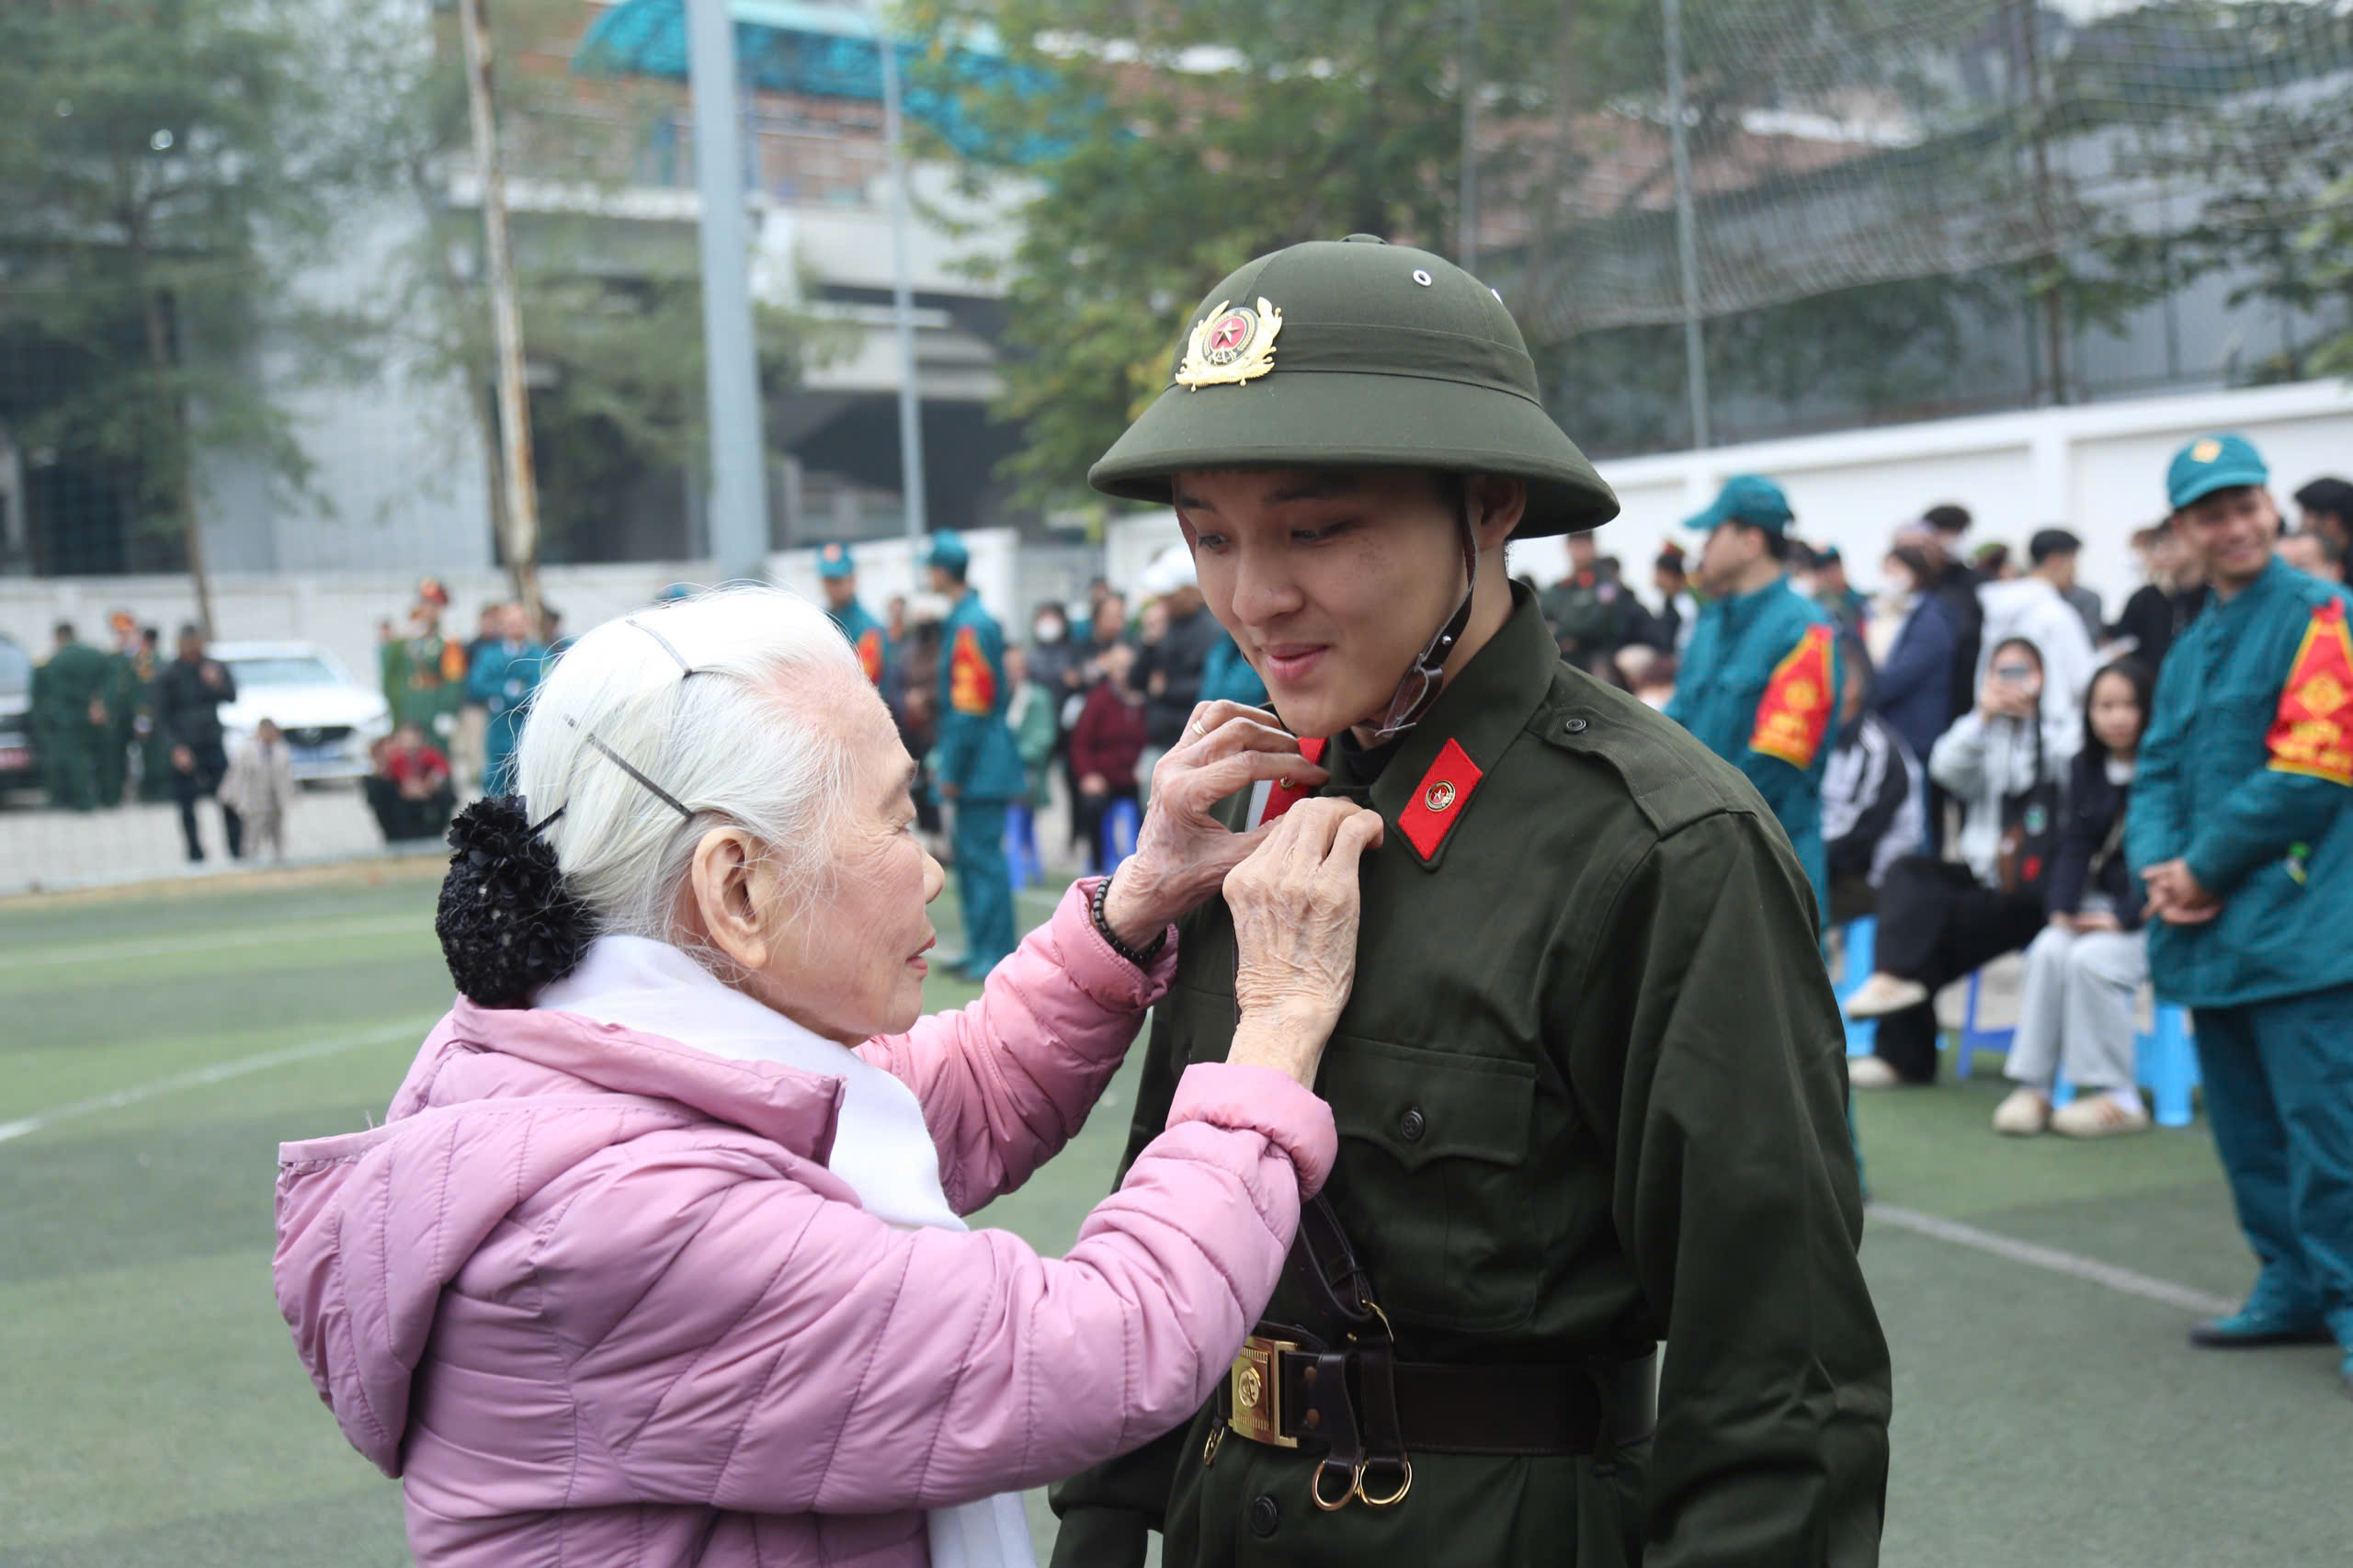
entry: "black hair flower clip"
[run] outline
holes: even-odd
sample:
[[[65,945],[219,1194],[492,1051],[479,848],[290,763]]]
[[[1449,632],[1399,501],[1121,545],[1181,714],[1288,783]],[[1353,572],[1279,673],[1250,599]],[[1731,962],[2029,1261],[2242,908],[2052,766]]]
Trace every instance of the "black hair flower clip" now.
[[[435,926],[450,974],[460,993],[483,1006],[527,1006],[533,993],[575,969],[595,934],[589,912],[567,888],[551,846],[531,824],[520,796],[483,798],[458,814],[448,832],[453,853],[440,892]]]

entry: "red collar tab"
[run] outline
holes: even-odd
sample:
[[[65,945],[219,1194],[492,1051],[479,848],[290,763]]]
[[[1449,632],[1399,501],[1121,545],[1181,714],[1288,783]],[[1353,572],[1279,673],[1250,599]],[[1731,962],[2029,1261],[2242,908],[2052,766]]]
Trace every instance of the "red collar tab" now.
[[[1397,825],[1425,862],[1433,860],[1484,774],[1455,741],[1449,738],[1396,818]]]
[[[1296,787],[1280,780],[1262,782],[1257,788],[1258,810],[1253,814],[1252,826],[1263,825],[1274,821],[1301,801],[1310,798],[1313,792],[1311,788]],[[1299,744],[1301,756],[1311,764],[1321,765],[1328,744],[1324,738],[1300,738]]]

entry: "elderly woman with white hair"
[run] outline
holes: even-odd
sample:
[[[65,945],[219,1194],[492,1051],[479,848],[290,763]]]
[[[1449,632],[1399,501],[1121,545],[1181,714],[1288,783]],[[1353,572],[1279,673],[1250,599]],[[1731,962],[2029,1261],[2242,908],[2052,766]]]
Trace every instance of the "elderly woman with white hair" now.
[[[640,613],[584,636],[540,688],[519,747],[521,796],[479,802],[460,819],[438,925],[461,997],[426,1040],[381,1129],[284,1147],[278,1186],[278,1298],[314,1381],[353,1445],[404,1486],[411,1544],[421,1564],[1012,1564],[1030,1561],[1017,1491],[1122,1452],[1186,1419],[1217,1381],[1271,1292],[1299,1218],[1336,1153],[1332,1116],[1309,1085],[1353,980],[1358,857],[1381,839],[1381,818],[1340,801],[1308,801],[1247,839],[1225,832],[1207,809],[1256,781],[1319,782],[1289,737],[1241,708],[1206,707],[1163,765],[1137,854],[1108,881],[1081,881],[964,1011],[918,1018],[940,870],[910,833],[912,763],[848,646],[813,606],[773,590],[737,590]],[[1078,1129],[1173,969],[1171,920],[1221,889],[1236,919],[1238,1008],[1231,1041],[1201,1041],[1167,1124],[1059,1260],[959,1218],[1019,1184]]]

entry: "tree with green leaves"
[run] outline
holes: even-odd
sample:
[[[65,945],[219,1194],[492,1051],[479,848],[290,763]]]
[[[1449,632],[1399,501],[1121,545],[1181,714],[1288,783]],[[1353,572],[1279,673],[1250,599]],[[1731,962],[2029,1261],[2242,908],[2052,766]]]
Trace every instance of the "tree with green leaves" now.
[[[681,95],[670,84],[582,78],[523,62],[571,52],[585,17],[578,0],[497,0],[486,8],[493,41],[496,115],[506,154],[518,310],[532,386],[530,403],[545,560],[595,558],[614,549],[615,497],[654,488],[682,500],[685,479],[708,462],[698,243],[692,227],[642,225],[608,216],[606,203],[634,180],[652,129],[678,113]],[[413,383],[428,394],[463,386],[466,413],[484,456],[494,539],[505,541],[493,341],[479,208],[453,201],[449,172],[472,161],[462,54],[452,33],[430,51],[386,58],[379,154],[385,185],[415,216],[412,238],[390,270],[374,314]],[[805,363],[832,350],[835,335],[800,312],[755,301],[763,393],[781,393]],[[524,190],[562,193],[557,201],[516,197]]]
[[[300,18],[290,7],[231,0],[13,0],[0,14],[0,349],[42,371],[0,392],[0,414],[21,449],[74,453],[113,489],[112,503],[131,514],[134,562],[194,572],[200,619],[210,621],[197,517],[201,461],[232,451],[258,459],[278,482],[301,489],[310,471],[286,410],[254,365],[265,345],[313,370],[329,367],[346,325],[286,287],[331,227],[330,192],[349,175],[352,150],[326,86],[309,66]]]
[[[1458,0],[1286,0],[1149,6],[1119,0],[914,0],[901,14],[927,53],[912,75],[916,85],[952,101],[964,126],[962,165],[976,178],[1008,176],[1036,182],[1013,221],[1021,237],[1000,276],[1008,304],[1003,415],[1023,422],[1026,440],[1007,466],[1024,502],[1046,506],[1084,494],[1086,470],[1165,382],[1174,343],[1202,287],[1256,254],[1292,242],[1367,232],[1450,250],[1453,242],[1462,124],[1462,7]],[[1478,8],[1481,112],[1500,118],[1541,111],[1554,91],[1560,6],[1527,0],[1485,0]],[[998,40],[1009,70],[983,74],[959,69],[958,42],[983,27]],[[1598,15],[1626,8],[1613,0],[1580,8]]]

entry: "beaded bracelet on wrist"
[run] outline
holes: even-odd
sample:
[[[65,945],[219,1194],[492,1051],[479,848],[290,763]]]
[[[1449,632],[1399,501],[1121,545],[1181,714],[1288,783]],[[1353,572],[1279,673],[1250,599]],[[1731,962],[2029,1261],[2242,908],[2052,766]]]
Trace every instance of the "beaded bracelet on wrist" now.
[[[1141,952],[1131,948],[1113,931],[1106,916],[1106,903],[1113,877],[1108,874],[1098,883],[1090,902],[1090,915],[1095,927],[1117,955],[1140,969],[1148,969],[1165,949],[1168,932],[1165,926]]]

